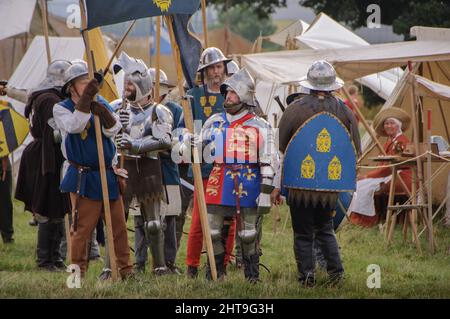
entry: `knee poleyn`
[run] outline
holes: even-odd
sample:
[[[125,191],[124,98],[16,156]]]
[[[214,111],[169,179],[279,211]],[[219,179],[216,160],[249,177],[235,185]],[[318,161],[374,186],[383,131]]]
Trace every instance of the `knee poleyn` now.
[[[253,230],[243,230],[239,232],[239,236],[243,243],[245,244],[249,244],[255,241],[256,239],[257,233],[256,229],[251,229]]]
[[[150,221],[146,222],[146,228],[148,233],[152,235],[154,235],[158,233],[162,228],[162,226],[161,222],[157,220],[152,220],[154,221]]]

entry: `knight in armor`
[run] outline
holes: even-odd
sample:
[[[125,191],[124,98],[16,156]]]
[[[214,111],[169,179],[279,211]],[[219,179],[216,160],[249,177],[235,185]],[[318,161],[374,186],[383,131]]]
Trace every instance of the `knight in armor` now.
[[[118,147],[124,157],[124,167],[128,172],[128,180],[124,200],[127,209],[134,198],[140,207],[140,215],[135,217],[135,245],[136,267],[138,271],[144,271],[147,258],[147,244],[150,248],[153,261],[153,272],[157,275],[163,275],[168,273],[164,251],[164,232],[163,227],[164,217],[161,213],[161,204],[164,194],[163,178],[159,153],[171,149],[171,135],[173,124],[173,116],[168,108],[155,102],[153,98],[153,80],[150,71],[142,60],[130,57],[123,52],[114,68],[116,73],[121,69],[125,72],[124,98],[124,105],[120,106],[119,115],[124,130],[116,138]]]
[[[270,194],[273,188],[272,183],[278,163],[272,128],[269,123],[254,113],[254,109],[257,104],[255,96],[255,82],[246,69],[241,69],[221,85],[221,91],[225,98],[224,106],[225,112],[215,114],[206,121],[202,131],[202,136],[205,147],[204,156],[211,154],[211,159],[204,159],[213,162],[213,167],[206,186],[206,201],[208,209],[208,218],[214,250],[217,273],[219,278],[224,276],[225,249],[225,242],[222,234],[225,218],[236,218],[244,269],[245,278],[252,283],[259,281],[259,261],[261,252],[258,235],[258,229],[264,214],[270,212]],[[210,278],[210,270],[206,275]]]
[[[315,268],[313,248],[313,242],[316,241],[325,258],[330,281],[334,283],[340,282],[343,277],[344,272],[334,231],[333,232],[332,213],[335,208],[339,192],[320,189],[323,185],[319,183],[314,190],[291,187],[287,187],[287,202],[290,208],[294,238],[294,250],[299,276],[299,282],[312,287],[315,283]],[[353,114],[343,102],[332,94],[343,86],[343,81],[338,78],[332,65],[325,61],[315,61],[308,71],[307,76],[300,81],[300,85],[310,90],[310,94],[293,101],[285,110],[279,124],[279,149],[282,163],[281,168],[287,164],[284,160],[286,150],[289,144],[301,126],[308,121],[315,115],[321,112],[327,112],[336,117],[346,128],[350,136],[349,143],[353,142],[356,153],[360,155],[360,140],[357,123]],[[281,171],[279,170],[275,179],[276,187],[272,194],[272,200],[276,202],[279,198],[281,185]],[[314,166],[304,159],[305,178],[310,178],[309,173],[313,172]]]
[[[119,187],[118,171],[116,167],[117,154],[113,138],[122,128],[119,117],[114,114],[111,107],[103,97],[97,95],[102,78],[96,74],[96,78],[89,80],[87,63],[77,62],[71,64],[64,74],[64,85],[61,91],[69,97],[54,106],[53,113],[56,124],[62,135],[62,152],[66,160],[64,166],[63,179],[60,186],[61,191],[70,194],[72,209],[71,244],[71,263],[80,266],[81,277],[84,277],[88,266],[88,248],[92,233],[95,228],[100,217],[104,216],[102,187],[100,178],[98,154],[95,129],[94,114],[99,117],[101,125],[101,132],[108,190],[112,231],[114,242],[116,262],[121,279],[128,279],[132,273],[132,267],[130,263],[127,234],[122,197]]]
[[[61,150],[61,135],[55,124],[53,113],[54,105],[64,99],[61,89],[64,83],[63,79],[64,73],[70,66],[70,62],[63,60],[55,60],[47,68],[46,78],[39,85],[31,91],[25,109],[25,117],[30,121],[30,130],[33,140],[23,151],[20,164],[15,198],[25,203],[25,209],[33,213],[38,223],[37,246],[37,264],[40,269],[52,271],[66,269],[60,253],[60,244],[64,231],[64,217],[70,210],[67,194],[62,194],[59,189],[61,168],[64,160]]]
[[[209,47],[204,50],[200,58],[200,63],[198,69],[200,76],[202,85],[193,88],[187,92],[187,96],[192,96],[191,105],[194,122],[194,126],[201,128],[207,119],[214,115],[224,111],[223,105],[224,99],[220,91],[220,87],[227,77],[227,66],[231,60],[225,57],[221,50],[215,47]],[[203,235],[201,226],[196,191],[194,195],[191,224],[188,237],[186,263],[188,277],[195,278],[198,274],[198,270],[203,242]],[[233,249],[235,233],[235,221],[231,218],[227,217],[225,223],[223,235],[226,241],[226,253],[225,262],[228,263]],[[212,164],[202,163],[201,167],[204,189],[206,189],[206,184],[212,168]],[[193,178],[192,169],[188,171],[188,178]]]
[[[164,216],[164,253],[167,267],[170,272],[174,274],[181,274],[181,270],[176,265],[176,258],[179,247],[179,243],[177,240],[177,224],[181,223],[182,207],[182,200],[180,182],[180,175],[178,166],[171,158],[171,152],[167,150],[159,154],[161,159],[164,188],[164,199],[161,203],[161,211]],[[183,113],[181,106],[168,98],[168,94],[175,86],[169,82],[167,74],[160,68],[160,90],[158,103],[164,105],[170,110],[173,118],[173,129],[177,128]],[[156,71],[154,68],[150,68],[150,72],[155,84]]]

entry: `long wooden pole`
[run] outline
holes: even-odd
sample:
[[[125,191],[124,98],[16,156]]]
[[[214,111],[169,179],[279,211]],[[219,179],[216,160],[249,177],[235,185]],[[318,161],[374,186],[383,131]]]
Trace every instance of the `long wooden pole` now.
[[[160,48],[161,36],[161,16],[158,16],[156,20],[156,53],[155,74],[155,82],[154,99],[155,101],[159,100],[160,94],[160,62],[161,52]]]
[[[48,19],[47,1],[48,0],[41,0],[40,3],[41,10],[43,22],[43,28],[45,40],[47,59],[49,65],[51,62],[51,57],[49,41]]]
[[[346,87],[342,87],[344,93],[347,98],[351,104],[353,108],[357,113],[357,114],[367,131],[370,135],[372,139],[375,143],[377,147],[380,151],[382,155],[386,156],[387,154],[376,135],[373,129],[369,125],[366,120],[364,116],[359,109],[355,104],[348,91]],[[398,178],[401,183],[404,190],[409,196],[411,195],[409,190],[401,176],[398,176]]]
[[[207,25],[206,8],[206,0],[202,0],[201,2],[202,10],[202,20],[203,24],[204,42],[205,48],[209,47],[208,46],[208,38]]]
[[[125,39],[128,35],[129,33],[132,29],[136,22],[136,20],[133,20],[133,21],[130,25],[127,30],[118,43],[106,66],[104,72],[104,76],[106,75],[113,61],[122,45]]]
[[[427,190],[428,218],[428,227],[429,231],[428,234],[429,248],[432,254],[435,249],[434,242],[433,218],[432,207],[432,181],[431,177],[432,173],[431,162],[432,161],[431,156],[431,110],[428,110],[427,123],[428,142],[427,169],[427,173],[429,177],[428,180]]]
[[[116,263],[116,259],[112,227],[110,206],[105,164],[103,148],[101,126],[99,117],[96,115],[94,116],[96,139],[99,163],[103,201],[104,210],[107,232],[108,245],[113,281],[118,280],[118,271]],[[88,31],[86,29],[87,22],[86,17],[86,13],[84,5],[84,1],[80,0],[81,15],[82,21],[82,34],[85,44],[89,75],[89,78],[93,78],[94,73],[92,56],[90,47]]]
[[[192,150],[194,159],[192,165],[194,177],[194,184],[198,202],[200,219],[204,238],[206,245],[207,253],[211,271],[212,279],[217,281],[217,274],[213,248],[207,216],[207,212],[206,203],[204,195],[204,190],[199,158],[199,152],[195,144]],[[169,31],[175,63],[177,70],[177,78],[179,93],[181,97],[184,97],[185,93],[183,85],[181,62],[179,49],[175,39],[172,23],[172,18],[168,15],[166,19]],[[194,128],[192,111],[188,102],[185,98],[182,98],[181,102],[183,109],[186,127],[190,132],[194,132]]]

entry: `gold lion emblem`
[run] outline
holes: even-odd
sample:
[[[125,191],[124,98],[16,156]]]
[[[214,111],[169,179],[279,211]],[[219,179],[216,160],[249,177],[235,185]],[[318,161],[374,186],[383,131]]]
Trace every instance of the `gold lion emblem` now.
[[[316,139],[316,150],[323,153],[330,152],[331,144],[331,137],[329,133],[326,128],[323,128],[321,132],[318,135]]]
[[[172,0],[153,0],[153,2],[161,11],[162,12],[167,12],[172,4]]]
[[[315,173],[315,162],[313,158],[308,154],[302,162],[301,167],[301,177],[305,179],[314,179]]]

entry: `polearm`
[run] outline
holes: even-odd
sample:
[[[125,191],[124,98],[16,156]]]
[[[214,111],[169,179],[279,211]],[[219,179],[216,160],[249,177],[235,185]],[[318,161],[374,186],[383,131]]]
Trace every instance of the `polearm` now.
[[[96,139],[99,163],[99,168],[101,180],[102,193],[105,218],[107,230],[107,235],[108,245],[113,281],[118,280],[118,271],[116,263],[116,259],[112,228],[110,205],[109,200],[109,196],[106,173],[104,154],[103,150],[102,135],[100,120],[98,116],[94,115]],[[93,78],[93,63],[90,47],[88,31],[86,28],[87,24],[86,9],[84,6],[84,1],[80,0],[81,17],[82,25],[82,34],[85,44],[88,67],[89,74],[89,78]]]
[[[194,178],[195,190],[197,193],[197,198],[199,209],[199,214],[203,233],[206,244],[207,253],[211,271],[212,279],[217,281],[217,273],[212,243],[207,216],[207,211],[200,165],[199,162],[199,154],[196,146],[194,145],[192,149],[194,160],[192,164]],[[166,22],[168,26],[175,63],[177,71],[177,80],[179,92],[181,97],[184,97],[185,93],[183,85],[181,63],[179,47],[176,42],[172,24],[172,16],[166,16]],[[194,128],[192,112],[189,104],[186,99],[182,98],[181,102],[183,109],[186,128],[192,133],[194,132]]]
[[[201,0],[202,14],[202,19],[204,38],[204,43],[206,49],[208,46],[208,39],[207,26],[206,9],[206,0]]]
[[[47,59],[49,65],[51,62],[51,57],[49,41],[48,22],[47,0],[40,0],[40,6],[42,15],[43,23],[43,28],[45,40]]]

